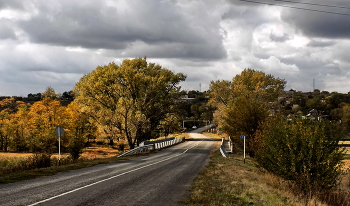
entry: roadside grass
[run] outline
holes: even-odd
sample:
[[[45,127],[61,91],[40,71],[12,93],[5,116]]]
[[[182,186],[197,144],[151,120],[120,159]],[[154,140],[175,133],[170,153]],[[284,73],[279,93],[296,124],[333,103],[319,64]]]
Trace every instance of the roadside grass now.
[[[62,172],[94,166],[100,164],[105,164],[119,161],[123,161],[128,160],[133,158],[151,154],[149,153],[139,153],[128,156],[124,157],[111,156],[113,157],[96,158],[94,159],[88,158],[83,158],[74,163],[72,163],[65,159],[66,158],[61,159],[62,162],[67,161],[70,163],[58,166],[53,166],[44,168],[28,170],[16,171],[9,173],[6,172],[1,174],[1,167],[5,159],[0,160],[0,184],[12,183],[24,180],[32,179],[40,177],[53,175]],[[17,163],[13,161],[22,161],[26,159],[24,158],[19,159],[15,157],[9,160],[13,165]],[[57,162],[57,158],[54,157],[53,160]]]
[[[46,167],[34,169],[28,166],[28,164],[35,163],[35,164],[42,159],[36,156],[32,153],[22,153],[0,152],[0,183],[8,183],[31,179],[39,177],[52,175],[60,172],[89,167],[99,164],[109,163],[134,158],[140,156],[147,155],[156,151],[145,153],[139,154],[135,154],[124,157],[116,157],[123,152],[113,147],[106,146],[102,144],[97,144],[91,143],[90,146],[83,149],[83,153],[78,160],[79,161],[73,162],[68,153],[62,153],[61,156],[60,165],[58,162],[58,154],[56,153],[51,156],[51,160],[48,159],[50,167]],[[169,137],[178,137],[183,136],[188,137],[187,133],[170,134]],[[122,150],[127,151],[129,147],[127,147]],[[33,161],[28,161],[31,159]]]
[[[262,172],[257,168],[252,160],[248,158],[244,164],[241,155],[230,154],[230,158],[223,158],[221,154],[217,149],[212,154],[210,161],[204,170],[196,177],[191,189],[191,194],[188,200],[184,200],[183,204],[188,206],[205,205],[269,205],[273,206],[284,205],[296,205],[294,200],[288,194],[282,193],[272,185],[279,181],[277,178]]]
[[[218,150],[213,151],[209,162],[205,169],[196,177],[190,191],[190,196],[187,200],[183,201],[183,205],[191,206],[208,205],[261,205],[276,206],[283,205],[306,206],[329,206],[318,199],[314,197],[310,198],[304,198],[295,194],[291,183],[267,172],[257,166],[253,159],[247,157],[246,164],[244,164],[241,151],[237,151],[237,154],[230,154],[228,158],[224,158]],[[350,195],[350,169],[345,164],[344,169],[344,173],[338,189],[342,190],[336,190],[322,199],[325,201],[333,203],[328,205],[349,205],[346,200]],[[208,136],[219,138],[223,136],[209,133],[202,133]],[[344,162],[349,163],[349,157],[346,155]],[[328,198],[333,198],[336,197],[340,200],[325,200]]]

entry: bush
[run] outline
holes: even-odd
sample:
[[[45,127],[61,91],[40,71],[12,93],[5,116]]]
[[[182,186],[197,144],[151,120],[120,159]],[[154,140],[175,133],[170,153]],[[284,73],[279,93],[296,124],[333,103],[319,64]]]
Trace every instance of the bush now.
[[[260,165],[268,171],[287,180],[291,180],[297,187],[302,194],[314,194],[323,190],[333,189],[338,184],[341,173],[343,150],[339,149],[338,142],[342,138],[342,134],[337,126],[327,122],[321,122],[306,120],[300,120],[292,122],[287,122],[281,118],[271,118],[261,126],[261,130],[257,133],[258,149],[256,159]]]
[[[43,153],[37,154],[37,153],[28,157],[24,163],[24,169],[27,170],[35,169],[40,168],[50,167],[51,165],[51,155]]]
[[[85,146],[85,141],[82,139],[76,138],[70,143],[69,148],[69,152],[73,160],[73,161],[77,161],[82,153],[83,152],[84,144]]]

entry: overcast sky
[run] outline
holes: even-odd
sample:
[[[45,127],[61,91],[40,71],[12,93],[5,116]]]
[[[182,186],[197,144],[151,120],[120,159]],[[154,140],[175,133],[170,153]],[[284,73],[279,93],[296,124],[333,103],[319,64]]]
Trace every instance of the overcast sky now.
[[[264,71],[287,81],[286,90],[293,89],[300,91],[312,91],[314,78],[316,89],[346,93],[350,90],[350,0],[292,0],[288,1],[264,0],[251,0],[259,3],[234,0],[87,0],[82,1],[62,0],[0,0],[0,95],[25,96],[30,93],[44,92],[47,86],[51,86],[58,92],[70,91],[83,75],[89,73],[98,66],[107,64],[113,61],[119,64],[126,58],[147,57],[149,62],[157,63],[177,73],[182,72],[187,74],[187,80],[182,85],[184,90],[207,90],[211,80],[230,80],[246,68]],[[326,12],[310,11],[318,10]]]

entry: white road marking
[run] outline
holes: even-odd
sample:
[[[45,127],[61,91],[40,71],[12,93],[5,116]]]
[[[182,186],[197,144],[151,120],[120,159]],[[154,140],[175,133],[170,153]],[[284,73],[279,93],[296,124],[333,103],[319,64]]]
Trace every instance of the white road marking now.
[[[203,140],[198,143],[188,148],[183,152],[179,154],[171,156],[167,158],[157,162],[134,169],[117,175],[101,180],[75,189],[49,198],[43,200],[29,205],[27,206],[32,206],[37,205],[42,203],[47,202],[56,198],[69,194],[82,189],[95,185],[120,176],[136,171],[153,165],[163,162],[168,160],[179,156],[186,153],[188,150],[193,148],[197,146],[201,143],[203,142]]]

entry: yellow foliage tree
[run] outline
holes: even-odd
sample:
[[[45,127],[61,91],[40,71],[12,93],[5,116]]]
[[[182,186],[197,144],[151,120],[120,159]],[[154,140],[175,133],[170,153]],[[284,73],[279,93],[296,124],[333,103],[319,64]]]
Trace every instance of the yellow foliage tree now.
[[[54,131],[56,127],[65,123],[66,114],[65,113],[65,109],[58,100],[53,100],[51,96],[47,96],[43,100],[36,102],[31,106],[28,115],[31,117],[28,121],[28,127],[30,138],[29,146],[32,152],[36,152],[50,154],[55,151],[56,146],[58,142],[56,137]]]
[[[159,123],[170,111],[171,106],[175,104],[175,100],[180,96],[180,88],[177,83],[185,80],[186,76],[181,73],[175,74],[171,71],[153,63],[148,63],[145,58],[137,58],[130,60],[124,60],[120,66],[114,63],[101,67],[97,67],[94,71],[84,76],[77,84],[74,90],[76,97],[75,101],[85,114],[86,113],[108,133],[108,136],[113,140],[116,136],[126,138],[130,147],[133,148],[137,144],[152,137],[152,133],[156,128]]]

